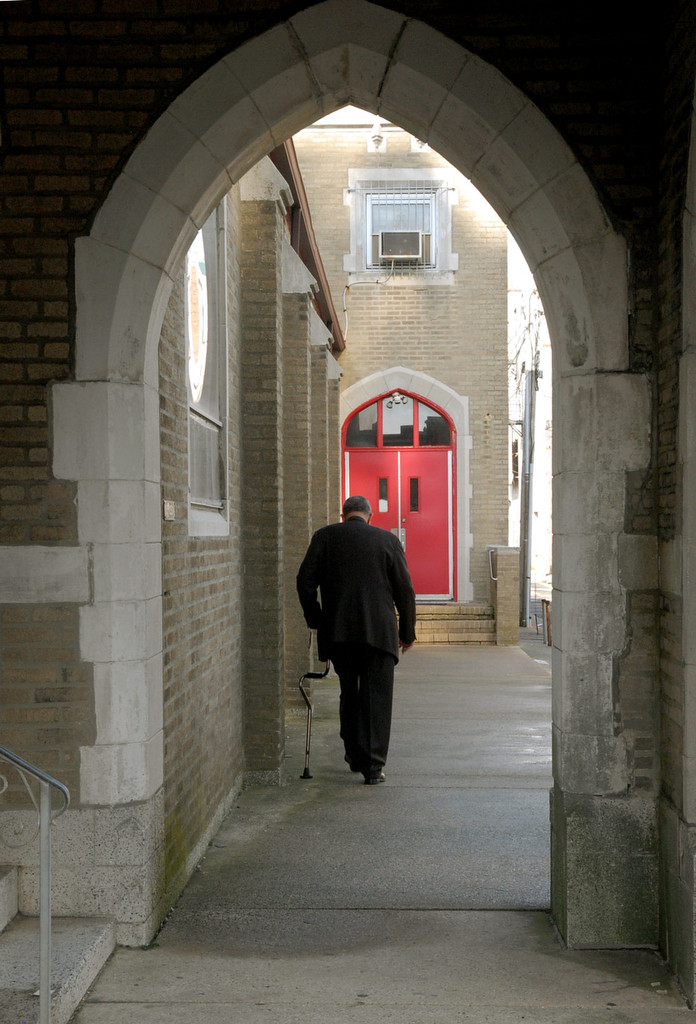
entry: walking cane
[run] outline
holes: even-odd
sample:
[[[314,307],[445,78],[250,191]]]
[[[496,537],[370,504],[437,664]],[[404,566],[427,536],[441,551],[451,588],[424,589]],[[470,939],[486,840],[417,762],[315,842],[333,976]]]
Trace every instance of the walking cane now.
[[[324,678],[328,673],[330,664],[327,660],[324,672],[307,672],[299,680],[299,688],[307,707],[306,745],[304,771],[300,778],[303,779],[312,779],[309,770],[312,716],[313,716],[313,707],[306,690],[303,684],[306,679],[317,679]]]

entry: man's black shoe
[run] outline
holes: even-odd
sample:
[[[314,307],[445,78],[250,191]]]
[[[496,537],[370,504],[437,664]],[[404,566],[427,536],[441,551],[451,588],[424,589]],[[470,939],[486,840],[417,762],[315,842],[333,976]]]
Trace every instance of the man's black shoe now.
[[[348,754],[346,754],[344,759],[349,767],[351,772],[356,773],[360,772],[361,770],[350,758]]]
[[[386,776],[382,771],[374,772],[370,772],[365,774],[365,785],[374,785],[385,782]]]

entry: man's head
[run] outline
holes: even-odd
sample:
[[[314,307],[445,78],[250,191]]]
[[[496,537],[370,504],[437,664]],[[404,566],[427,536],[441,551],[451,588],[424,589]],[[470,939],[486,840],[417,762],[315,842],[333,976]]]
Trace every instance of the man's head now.
[[[347,497],[342,508],[342,517],[344,520],[354,517],[359,517],[369,522],[372,516],[372,511],[370,503],[364,496],[358,495]]]

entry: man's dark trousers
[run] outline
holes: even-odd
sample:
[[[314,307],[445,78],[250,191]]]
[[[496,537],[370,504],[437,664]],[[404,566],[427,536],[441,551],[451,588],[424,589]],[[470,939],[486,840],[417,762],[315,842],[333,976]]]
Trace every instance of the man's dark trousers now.
[[[343,740],[347,758],[352,768],[365,773],[375,773],[384,767],[388,753],[391,725],[394,670],[396,661],[393,655],[365,643],[333,643],[330,649],[330,656],[340,681],[340,735]]]

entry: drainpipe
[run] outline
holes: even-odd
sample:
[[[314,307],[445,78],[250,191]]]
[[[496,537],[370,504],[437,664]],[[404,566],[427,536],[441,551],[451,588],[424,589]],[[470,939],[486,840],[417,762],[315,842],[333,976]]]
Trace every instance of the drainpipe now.
[[[539,368],[540,351],[536,350],[534,354],[534,368],[525,373],[525,402],[523,432],[523,469],[521,481],[520,522],[520,626],[528,626],[530,619],[531,554],[533,527],[533,485],[534,451],[535,403],[538,380],[541,375]]]

